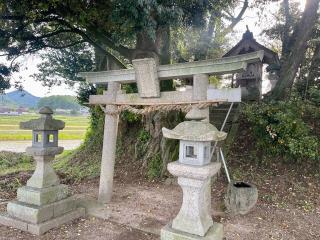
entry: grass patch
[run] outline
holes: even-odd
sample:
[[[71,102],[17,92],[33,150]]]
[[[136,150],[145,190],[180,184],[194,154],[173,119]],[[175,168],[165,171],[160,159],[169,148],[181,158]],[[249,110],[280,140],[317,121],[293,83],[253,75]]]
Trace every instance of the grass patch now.
[[[79,149],[75,150],[65,150],[62,154],[58,155],[54,161],[53,166],[55,170],[63,175],[66,179],[67,180],[80,181],[84,179],[88,179],[93,178],[99,176],[100,172],[100,162],[98,161],[82,161],[81,164],[77,163],[74,163],[73,160],[75,155]]]
[[[26,171],[33,170],[35,166],[34,162],[32,157],[22,153],[15,153],[3,151],[4,152],[0,152],[0,176],[1,176],[22,171]]]

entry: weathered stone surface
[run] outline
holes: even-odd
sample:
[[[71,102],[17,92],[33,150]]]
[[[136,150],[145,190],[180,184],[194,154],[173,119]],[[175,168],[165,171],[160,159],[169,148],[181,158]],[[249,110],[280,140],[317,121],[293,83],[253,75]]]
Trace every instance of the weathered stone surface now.
[[[74,210],[78,207],[78,201],[76,197],[69,197],[69,198],[49,204],[41,206],[39,206],[28,204],[22,202],[16,201],[9,202],[7,208],[8,216],[14,219],[20,220],[27,223],[38,224],[63,215]]]
[[[41,117],[37,119],[30,120],[25,122],[21,122],[20,124],[20,128],[23,129],[27,129],[40,131],[45,130],[59,130],[64,128],[65,127],[65,123],[63,121],[54,119],[52,117],[53,112],[50,108],[46,107],[45,108],[41,108],[39,112],[41,115]]]
[[[207,89],[209,84],[208,75],[206,74],[197,74],[193,76],[194,83],[193,81],[193,100],[203,100],[207,99]]]
[[[7,207],[7,211],[10,216],[21,220],[29,223],[33,223],[35,224],[43,222],[53,218],[53,205],[49,205],[41,207],[42,206],[31,205],[16,201],[13,201],[8,203]]]
[[[252,184],[240,182],[233,182],[228,185],[227,193],[225,197],[225,205],[228,211],[229,212],[234,215],[239,214],[243,215],[248,213],[255,205],[257,201],[258,197],[258,191],[256,186]]]
[[[17,193],[17,197],[18,201],[39,206],[47,204],[54,202],[59,201],[67,197],[68,197],[68,187],[65,185],[61,184],[56,186],[45,188],[40,189],[27,186],[22,187],[18,189]]]
[[[28,223],[22,220],[16,219],[12,217],[5,213],[4,214],[0,214],[0,224],[12,227],[26,231],[36,235],[41,235],[53,228],[59,227],[60,226],[66,223],[81,217],[85,217],[85,209],[83,208],[78,208],[76,209],[71,211],[59,217],[37,224]]]
[[[83,208],[78,208],[74,210],[57,218],[35,225],[36,224],[28,224],[28,232],[29,232],[36,235],[41,235],[53,228],[59,227],[60,226],[66,223],[79,218],[81,217],[85,217],[85,209]]]
[[[41,108],[40,107],[39,113],[42,114],[50,115],[53,114],[53,110],[49,107],[45,106]]]
[[[44,147],[46,148],[38,147],[28,147],[26,148],[26,152],[28,155],[37,156],[53,156],[62,153],[64,149],[63,147]]]
[[[205,236],[199,236],[183,232],[172,228],[171,223],[162,228],[161,231],[161,240],[222,240],[223,238],[223,225],[219,223],[214,223],[210,228],[206,234]]]
[[[116,148],[116,144],[118,128],[119,115],[106,114],[105,117],[104,134],[102,154],[101,167],[100,179],[98,200],[103,203],[107,203],[111,200],[113,188],[113,179],[115,160]],[[120,89],[120,85],[117,83],[108,83],[108,95],[112,96],[112,99],[115,100],[117,95],[117,91]],[[117,110],[117,107],[113,105],[107,105],[105,108],[106,112],[113,112]]]
[[[60,182],[58,177],[51,165],[51,162],[54,158],[54,156],[34,156],[34,158],[37,162],[36,168],[32,176],[27,182],[27,186],[35,188],[46,188],[58,185]]]
[[[78,204],[78,200],[76,196],[72,196],[66,199],[60,200],[62,201],[55,202],[52,204],[54,208],[53,210],[54,212],[54,217],[58,217],[64,214],[74,210],[77,208]]]
[[[220,131],[215,127],[211,124],[206,122],[192,121],[186,121],[179,123],[174,129],[170,130],[163,127],[162,130],[164,137],[172,139],[176,139],[194,141],[221,141],[225,139],[227,135],[227,133]]]
[[[28,227],[28,225],[27,223],[17,219],[12,218],[7,212],[3,212],[1,213],[0,214],[0,224],[6,226],[15,227],[13,228],[19,229],[23,231],[27,231]]]
[[[184,232],[201,236],[204,236],[208,230],[213,224],[212,217],[211,219],[210,212],[207,208],[208,204],[211,200],[208,195],[207,189],[210,189],[210,179],[204,180],[206,181],[178,177],[178,183],[183,190],[183,202],[180,210],[178,214],[172,223],[172,228]]]
[[[157,70],[157,65],[155,59],[151,58],[146,58],[142,59],[136,59],[132,61],[133,66],[135,70],[135,75],[137,83],[138,88],[139,96],[143,98],[151,98],[160,97],[160,84],[158,79]]]
[[[193,106],[191,110],[186,114],[185,119],[190,120],[203,120],[207,118],[207,116],[205,112],[202,112],[204,111],[200,109],[196,106]]]
[[[181,208],[177,216],[172,222],[172,228],[179,231],[199,236],[205,236],[208,230],[213,224],[210,214],[211,206],[211,177],[219,171],[221,164],[216,162],[203,166],[195,166],[183,164],[176,162],[168,163],[168,171],[173,175],[178,177],[178,183],[181,187],[183,191],[183,200]]]
[[[170,173],[175,176],[179,177],[188,178],[192,179],[205,180],[216,174],[220,169],[221,167],[221,163],[219,162],[210,163],[210,164],[203,166],[193,166],[182,164],[176,161],[168,164],[167,168]]]
[[[179,149],[179,163],[197,166],[201,166],[206,165],[210,163],[210,156],[211,142],[197,142],[180,140]],[[192,147],[194,152],[195,156],[188,156],[186,152],[186,149]]]
[[[212,74],[217,73],[221,74],[226,73],[240,72],[246,69],[247,63],[261,61],[263,57],[264,53],[263,51],[251,52],[253,53],[244,54],[232,57],[228,57],[214,60],[208,60],[174,64],[166,65],[160,65],[158,68],[158,75],[159,79],[171,79],[177,77],[188,77],[192,76],[196,74]],[[83,72],[78,75],[86,78],[88,82],[93,83],[98,83],[115,82],[124,83],[135,82],[136,78],[134,69],[125,69],[121,70],[117,70],[96,72]]]

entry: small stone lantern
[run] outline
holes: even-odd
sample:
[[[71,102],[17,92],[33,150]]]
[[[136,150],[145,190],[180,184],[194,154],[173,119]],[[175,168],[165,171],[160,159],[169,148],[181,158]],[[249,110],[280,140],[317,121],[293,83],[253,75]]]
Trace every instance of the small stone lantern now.
[[[51,163],[54,159],[56,155],[62,153],[63,147],[58,147],[58,131],[64,128],[65,124],[63,121],[52,118],[53,111],[48,107],[42,107],[39,112],[41,117],[37,119],[19,123],[22,129],[28,129],[32,130],[33,138],[31,147],[27,147],[26,153],[33,156],[36,162],[36,168],[32,176],[27,182],[26,186],[20,187],[17,192],[17,200],[9,202],[7,206],[7,213],[4,215],[0,215],[0,224],[10,226],[39,235],[44,233],[52,228],[57,227],[67,222],[85,215],[84,208],[77,208],[76,199],[70,195],[66,185],[61,184],[57,175],[52,167]]]
[[[222,240],[223,236],[223,228],[222,224],[214,223],[211,217],[211,177],[215,175],[221,167],[221,163],[217,162],[211,163],[210,158],[211,142],[224,140],[227,134],[219,131],[210,123],[202,121],[205,117],[199,109],[193,108],[185,117],[190,121],[185,121],[181,123],[172,130],[164,128],[162,129],[164,137],[172,139],[178,139],[180,142],[179,160],[168,164],[168,171],[173,175],[178,177],[178,183],[183,190],[183,202],[180,210],[175,219],[161,230],[161,240],[168,240],[179,239],[183,240],[202,239],[207,239]]]

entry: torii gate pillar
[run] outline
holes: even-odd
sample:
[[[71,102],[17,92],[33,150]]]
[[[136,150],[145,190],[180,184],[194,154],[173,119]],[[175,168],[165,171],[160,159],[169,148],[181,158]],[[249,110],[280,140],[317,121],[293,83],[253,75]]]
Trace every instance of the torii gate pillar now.
[[[116,151],[116,147],[118,127],[119,115],[117,114],[111,114],[109,113],[116,112],[117,108],[115,105],[106,105],[105,110],[106,110],[105,119],[104,129],[103,146],[102,153],[101,168],[99,190],[98,201],[102,203],[107,203],[111,201],[112,194],[113,188],[113,182],[115,159]],[[120,84],[115,82],[109,82],[108,85],[108,90],[106,94],[111,95],[112,100],[116,101],[116,94],[120,88]]]

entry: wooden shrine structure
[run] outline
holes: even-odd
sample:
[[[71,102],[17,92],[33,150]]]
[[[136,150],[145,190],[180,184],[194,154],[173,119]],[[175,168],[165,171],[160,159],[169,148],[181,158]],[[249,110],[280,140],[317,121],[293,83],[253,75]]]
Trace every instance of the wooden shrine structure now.
[[[261,62],[249,63],[246,70],[242,72],[235,74],[235,87],[242,87],[242,94],[243,100],[257,100],[261,99],[262,95],[262,87],[263,67],[263,63],[268,65],[267,71],[273,71],[279,68],[280,62],[279,58],[277,53],[267,48],[256,41],[253,36],[253,33],[249,31],[248,26],[246,31],[243,35],[242,39],[231,49],[222,57],[240,56],[240,55],[263,50],[264,54]]]

